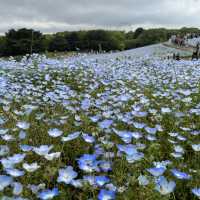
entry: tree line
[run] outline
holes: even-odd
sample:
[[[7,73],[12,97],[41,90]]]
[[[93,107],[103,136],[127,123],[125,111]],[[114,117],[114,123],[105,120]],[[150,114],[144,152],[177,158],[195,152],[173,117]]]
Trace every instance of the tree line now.
[[[139,28],[134,31],[127,32],[121,31],[100,30],[78,31],[68,32],[70,31],[60,32],[53,34],[43,34],[39,31],[31,29],[23,28],[18,30],[12,29],[6,32],[4,36],[0,36],[0,56],[13,56],[29,54],[34,53],[55,52],[74,51],[86,52],[97,51],[118,51],[141,47],[147,45],[149,45],[167,41],[172,35],[184,35],[188,33],[200,33],[200,30],[196,28],[167,29],[162,28],[152,29],[147,29]]]

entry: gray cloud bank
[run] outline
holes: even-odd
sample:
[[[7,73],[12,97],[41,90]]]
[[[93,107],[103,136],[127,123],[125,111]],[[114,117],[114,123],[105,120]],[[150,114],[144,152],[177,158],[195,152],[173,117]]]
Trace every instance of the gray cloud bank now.
[[[97,28],[116,29],[130,30],[140,26],[147,27],[180,27],[184,26],[195,27],[200,27],[200,0],[39,0],[0,0],[0,33],[4,33],[11,28],[18,28],[25,27],[37,29],[43,32],[54,32],[68,30],[91,29]]]

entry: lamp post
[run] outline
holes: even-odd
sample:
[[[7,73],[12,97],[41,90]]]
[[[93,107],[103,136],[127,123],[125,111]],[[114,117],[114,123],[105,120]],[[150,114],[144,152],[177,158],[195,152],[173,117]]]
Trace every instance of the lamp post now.
[[[32,55],[33,47],[33,34],[34,34],[32,29],[31,38],[31,42],[30,51],[30,55]]]

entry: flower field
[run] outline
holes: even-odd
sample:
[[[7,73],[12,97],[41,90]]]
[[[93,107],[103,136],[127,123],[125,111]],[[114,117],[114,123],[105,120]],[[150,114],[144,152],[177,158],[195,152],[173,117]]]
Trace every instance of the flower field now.
[[[180,61],[166,60],[159,54],[170,53],[163,47],[157,47],[154,53],[152,47],[122,54],[91,56],[78,56],[65,59],[50,59],[40,55],[33,55],[28,59],[24,57],[20,62],[13,60],[0,60],[0,199],[6,200],[13,199],[19,200],[26,199],[85,200],[193,200],[200,199],[200,61]]]

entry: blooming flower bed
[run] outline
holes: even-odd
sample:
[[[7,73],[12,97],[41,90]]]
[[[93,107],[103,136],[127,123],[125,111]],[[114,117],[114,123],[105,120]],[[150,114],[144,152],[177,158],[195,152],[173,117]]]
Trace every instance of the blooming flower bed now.
[[[200,61],[181,61],[163,60],[158,53],[163,50],[160,46],[152,53],[147,49],[139,50],[140,54],[113,55],[97,56],[82,56],[59,60],[53,59],[48,59],[44,56],[34,55],[28,59],[24,58],[20,63],[13,60],[6,61],[0,60],[0,193],[1,199],[95,199],[103,200],[124,199],[173,199],[190,200],[200,198],[200,83]]]

